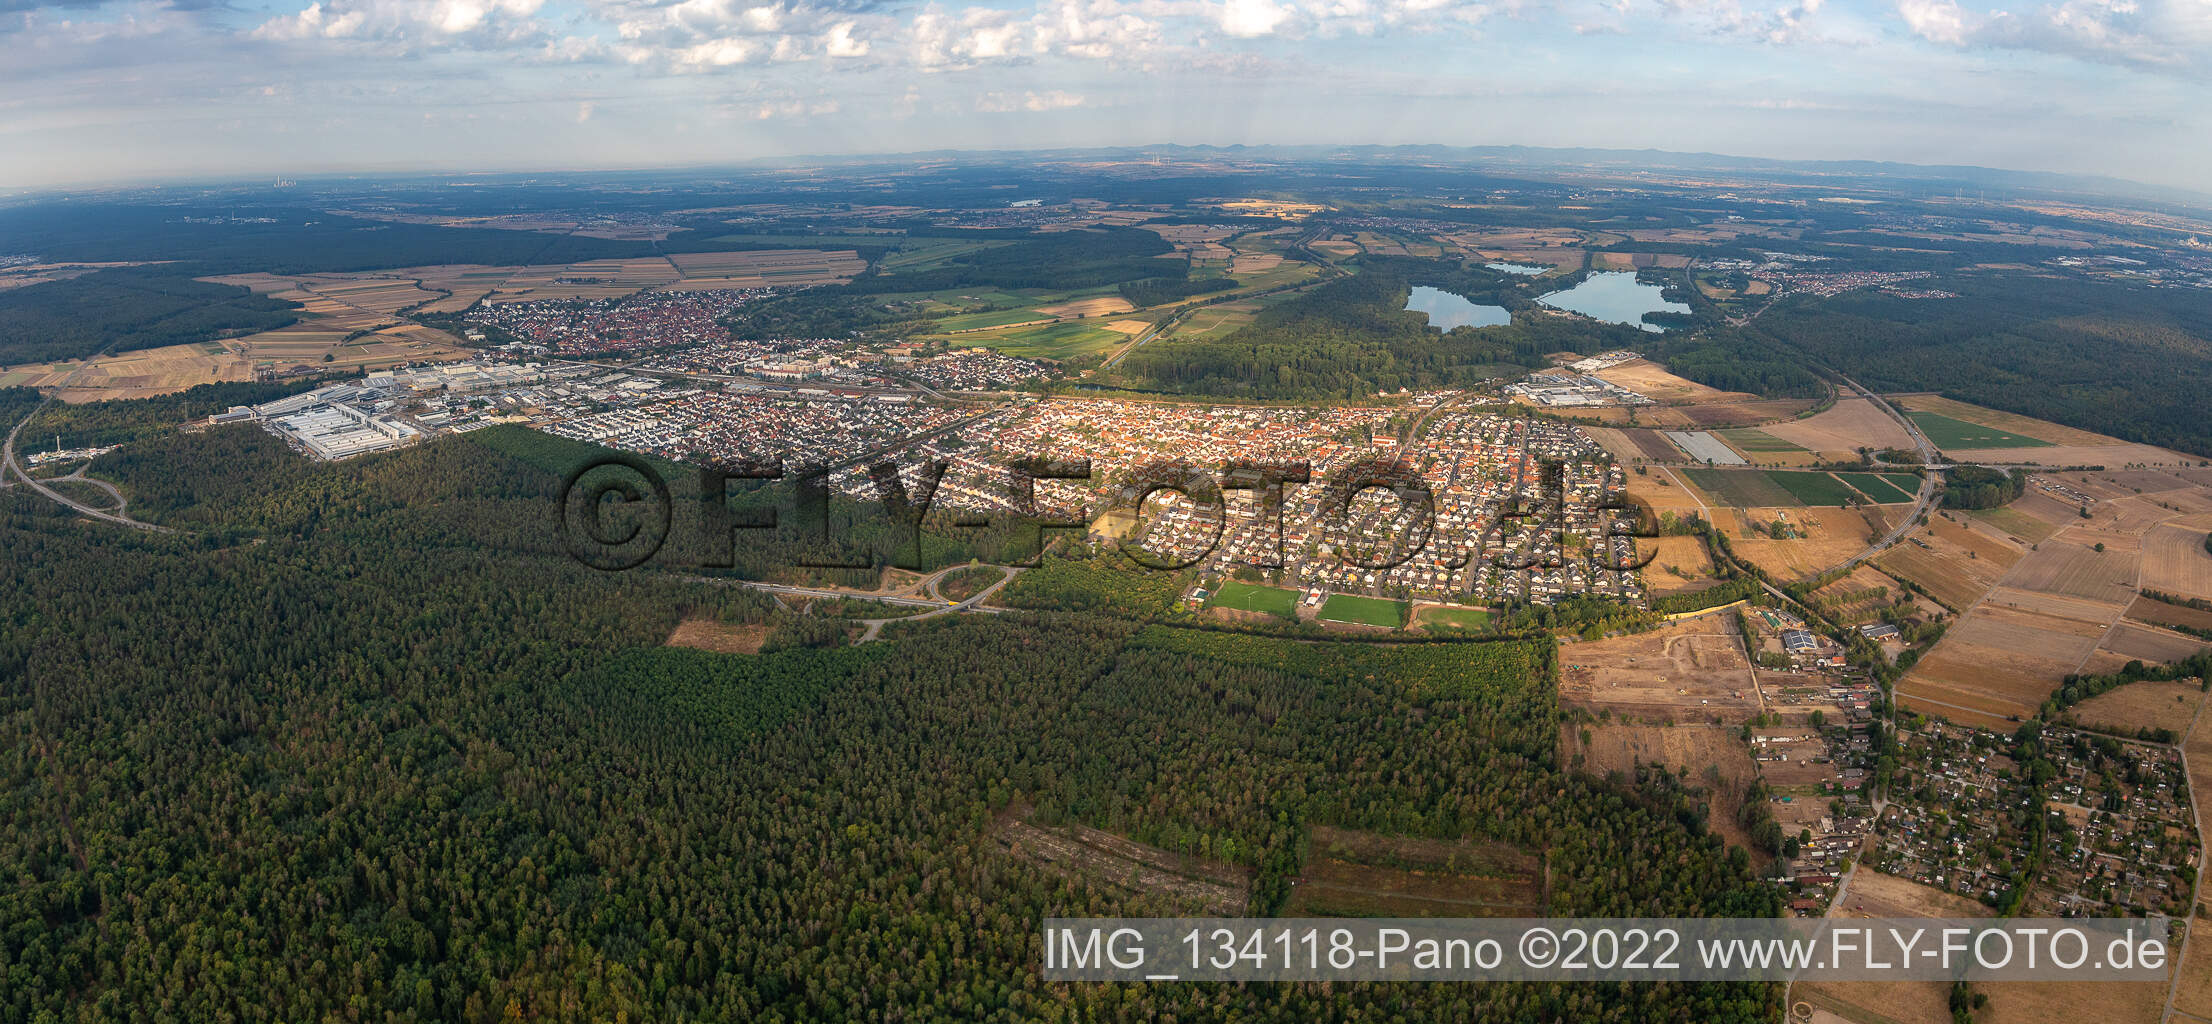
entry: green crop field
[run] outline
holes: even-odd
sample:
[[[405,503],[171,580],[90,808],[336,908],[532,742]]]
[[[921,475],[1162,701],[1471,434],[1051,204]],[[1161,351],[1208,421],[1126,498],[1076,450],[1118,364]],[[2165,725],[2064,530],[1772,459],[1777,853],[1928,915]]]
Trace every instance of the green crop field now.
[[[1834,476],[1824,472],[1775,472],[1766,473],[1771,480],[1807,506],[1842,506],[1856,500],[1856,495]]]
[[[1740,507],[1795,507],[1802,504],[1791,492],[1783,488],[1764,471],[1750,470],[1727,470],[1708,468],[1692,468],[1679,471],[1696,487],[1717,499],[1720,503]]]
[[[1028,309],[991,311],[954,316],[940,320],[931,325],[933,330],[948,332],[990,328],[1041,320],[1051,320],[1051,316]]]
[[[1926,411],[1908,411],[1907,415],[1935,446],[1941,449],[1980,449],[2048,447],[2048,442]]]
[[[1884,504],[1914,501],[1920,481],[1911,475],[1850,472],[1840,472],[1837,476],[1878,502]]]
[[[1209,607],[1220,607],[1243,611],[1260,611],[1286,618],[1293,618],[1299,594],[1295,591],[1234,581],[1226,581],[1212,596],[1207,603]]]
[[[1806,451],[1803,447],[1753,428],[1721,429],[1713,432],[1723,438],[1727,444],[1741,452],[1750,453],[1780,453]]]
[[[1030,327],[942,337],[957,346],[974,346],[987,347],[1014,357],[1060,360],[1091,354],[1101,354],[1126,341],[1128,337],[1118,332],[1074,322],[1061,322]]]
[[[1405,606],[1403,602],[1354,595],[1337,594],[1329,597],[1320,610],[1319,617],[1326,620],[1398,628],[1404,622]]]

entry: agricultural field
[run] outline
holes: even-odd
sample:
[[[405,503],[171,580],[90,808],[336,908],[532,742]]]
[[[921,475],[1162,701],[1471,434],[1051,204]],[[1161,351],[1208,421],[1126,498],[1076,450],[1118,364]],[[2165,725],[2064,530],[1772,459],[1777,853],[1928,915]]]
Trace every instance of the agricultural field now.
[[[1648,592],[1656,597],[1705,589],[1718,581],[1713,577],[1714,567],[1703,538],[1697,536],[1683,535],[1641,539],[1637,541],[1639,555],[1650,555],[1642,574]]]
[[[1834,475],[1875,502],[1884,504],[1901,503],[1911,503],[1916,499],[1921,479],[1907,474],[1889,474],[1866,472],[1839,472]]]
[[[2124,734],[2133,734],[2140,728],[2164,728],[2180,736],[2189,727],[2205,694],[2196,683],[2175,681],[2140,681],[2124,685],[2080,703],[2062,713],[2062,719],[2097,729]]]
[[[2000,430],[1996,428],[1968,422],[1933,412],[1915,410],[1907,414],[1931,444],[1944,451],[2042,447],[2049,447],[2049,442]]]
[[[1765,433],[1814,453],[1823,461],[1843,461],[1856,458],[1859,448],[1914,450],[1912,440],[1900,424],[1867,398],[1845,397],[1837,400],[1831,407],[1811,416],[1768,425],[1760,428]]]
[[[846,283],[866,269],[866,262],[851,250],[763,250],[740,252],[674,254],[668,257],[683,278],[668,287],[674,289],[786,287]]]
[[[2045,501],[2051,501],[2047,496],[2027,495],[2010,505],[1998,508],[1970,511],[1968,515],[2003,531],[2015,542],[2024,545],[2037,543],[2049,537],[2074,517],[2074,512],[2061,508],[2064,518],[2037,515],[2022,507],[2032,498],[2043,497]]]
[[[2121,608],[2002,587],[1994,591],[1962,617],[1899,684],[1898,692],[1906,706],[1964,724],[2007,730],[2013,722],[2030,717],[2067,674],[2079,671],[2098,647]]]
[[[2212,630],[2212,611],[2208,611],[2170,604],[2147,597],[2137,597],[2125,611],[2126,617],[2141,622],[2169,627],[2182,626],[2205,630]]]
[[[950,341],[956,345],[986,347],[1009,356],[1057,361],[1104,354],[1127,342],[1130,336],[1117,330],[1074,322],[1051,322],[1042,324],[954,335],[928,335],[925,339]]]
[[[1658,364],[1645,359],[1635,359],[1595,371],[1592,375],[1644,395],[1662,404],[1699,404],[1756,400],[1756,396],[1740,392],[1726,392],[1677,376]]]
[[[1396,629],[1404,624],[1406,606],[1404,602],[1347,594],[1333,594],[1322,605],[1318,617],[1323,620]]]
[[[1543,870],[1540,856],[1507,844],[1470,840],[1453,841],[1384,835],[1319,826],[1312,831],[1306,867],[1283,913],[1287,916],[1393,916],[1482,917],[1535,915],[1543,909]]]
[[[2130,465],[2193,467],[2200,459],[2153,446],[2134,443],[2044,421],[1931,396],[1913,395],[1897,400],[1947,456],[1959,461],[1998,464],[2014,463],[2050,466],[2099,465],[2115,468]],[[1924,412],[1964,426],[1944,427],[1956,434],[1947,440],[1921,420]]]
[[[1710,468],[1689,468],[1681,470],[1680,474],[1707,496],[1714,505],[1741,508],[1765,508],[1798,506],[1800,502],[1765,470],[1725,470]]]
[[[252,363],[219,343],[199,343],[138,350],[86,361],[15,366],[0,374],[0,385],[57,388],[62,401],[77,403],[123,398],[139,398],[175,392],[203,383],[253,380]]]
[[[1956,512],[1934,514],[1925,524],[1917,526],[1876,560],[1884,571],[1919,585],[1948,608],[1963,611],[1977,601],[2020,559],[2024,549],[2002,532],[1968,518],[1966,525],[1952,519]]]
[[[1856,1024],[1949,1024],[1953,1019],[1948,1008],[1950,984],[1936,981],[1868,981],[1860,982],[1822,982],[1792,986],[1791,997]],[[1969,918],[1990,916],[1991,910],[1979,902],[1862,867],[1853,874],[1846,900],[1828,915],[1837,918]]]
[[[1715,432],[1731,447],[1742,454],[1751,462],[1770,464],[1774,463],[1797,464],[1813,461],[1814,456],[1803,447],[1759,428],[1727,428]]]
[[[1911,595],[1897,581],[1868,564],[1860,564],[1849,574],[1814,591],[1812,596],[1831,614],[1847,622],[1856,622],[1877,610]]]
[[[1646,723],[1703,722],[1742,723],[1760,710],[1752,668],[1736,629],[1733,612],[1683,620],[1653,631],[1614,638],[1564,643],[1559,651],[1562,703],[1596,712],[1608,711]]]
[[[1299,593],[1293,590],[1252,584],[1232,580],[1223,582],[1217,591],[1208,598],[1207,606],[1224,608],[1238,611],[1267,613],[1288,619],[1294,617]]]
[[[2212,515],[2199,514],[2157,525],[2144,534],[2142,540],[2142,587],[2187,597],[2212,600],[2212,555],[2205,548],[2207,534],[2212,531]]]
[[[1735,553],[1778,578],[1792,580],[1816,575],[1861,553],[1907,510],[1863,506],[1856,508],[1773,507],[1720,510],[1714,517],[1715,525],[1726,534]],[[1770,525],[1779,520],[1787,523],[1791,538],[1774,539]]]
[[[1031,324],[1055,319],[1052,315],[1031,309],[998,310],[952,316],[935,321],[930,326],[939,333],[949,333],[986,330],[1020,324]]]
[[[1858,500],[1856,494],[1833,474],[1821,472],[1768,471],[1768,477],[1806,506],[1841,507]]]

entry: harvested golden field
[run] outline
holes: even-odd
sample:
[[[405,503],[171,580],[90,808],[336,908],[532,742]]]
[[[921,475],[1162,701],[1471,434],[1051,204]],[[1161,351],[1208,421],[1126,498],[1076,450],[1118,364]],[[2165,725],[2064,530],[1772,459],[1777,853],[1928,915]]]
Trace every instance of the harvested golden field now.
[[[2178,735],[2188,728],[2205,695],[2195,683],[2172,681],[2140,681],[2124,685],[2076,705],[2061,714],[2065,720],[2112,732],[2131,733],[2144,727],[2169,729]]]
[[[1654,467],[1646,474],[1628,473],[1626,490],[1631,501],[1648,505],[1655,514],[1673,513],[1677,514],[1694,513],[1702,516],[1706,514],[1704,505],[1698,494],[1670,470],[1663,467]]]
[[[1819,574],[1858,555],[1869,546],[1870,538],[1887,533],[1889,518],[1905,509],[1898,506],[1888,512],[1881,508],[1774,508],[1724,509],[1716,511],[1714,522],[1728,538],[1734,552],[1779,579],[1794,580]],[[1753,532],[1753,524],[1769,524],[1783,518],[1804,536],[1781,540],[1773,539],[1771,534]]]
[[[1035,307],[1038,313],[1065,318],[1084,318],[1130,312],[1136,308],[1120,296],[1102,296],[1043,306]]]
[[[1947,1024],[1952,1020],[1948,1007],[1950,984],[1942,982],[1825,982],[1792,986],[1791,997],[1860,1024]],[[1991,910],[1978,902],[1904,879],[1862,867],[1854,873],[1845,900],[1829,912],[1833,918],[1969,918],[1990,916]]]
[[[2212,554],[2205,550],[2206,534],[2212,531],[2212,516],[2198,515],[2153,526],[2143,537],[2141,584],[2143,588],[2212,601]]]
[[[2007,982],[1974,985],[1974,991],[1988,995],[1987,1005],[1975,1013],[1976,1024],[2048,1024],[2055,1021],[2082,1020],[2083,1007],[2093,1007],[2097,1024],[2156,1024],[2161,1021],[2169,985],[2165,982]]]
[[[2183,661],[2208,646],[2204,642],[2180,633],[2123,622],[2114,626],[2101,649],[2127,659],[2159,664]]]
[[[1662,366],[1645,359],[1637,359],[1595,371],[1592,375],[1637,392],[1662,403],[1712,402],[1756,399],[1753,395],[1737,392],[1725,392],[1683,378],[1665,370]]]
[[[1106,329],[1133,337],[1140,335],[1154,326],[1150,321],[1128,319],[1112,321],[1102,325]]]
[[[1792,1000],[1810,1005],[1813,1011],[1812,1024],[1833,1024],[1836,1020],[1852,1024],[1950,1024],[1953,1020],[1948,1008],[1951,985],[1935,981],[1868,981],[1864,982],[1822,982],[1798,984],[1791,988]]]
[[[1752,670],[1735,627],[1732,612],[1681,621],[1654,631],[1622,637],[1564,643],[1559,651],[1562,702],[1652,722],[1743,722],[1760,709]]]
[[[1764,432],[1813,452],[1825,461],[1851,460],[1857,458],[1857,448],[1864,447],[1915,450],[1910,437],[1899,423],[1866,398],[1839,398],[1832,407],[1807,418],[1787,420],[1761,427]]]
[[[2041,543],[2023,555],[2004,579],[2004,584],[2009,587],[2082,598],[2088,600],[2124,604],[2132,598],[2140,556],[2138,552],[2120,549],[2116,544],[2107,543],[2104,552],[2066,538],[2073,536],[2071,531]]]
[[[1696,427],[1754,426],[1794,417],[1816,403],[1812,399],[1726,400],[1688,405],[1678,410]]]
[[[1694,536],[1665,536],[1656,538],[1640,539],[1636,542],[1640,553],[1652,556],[1642,572],[1647,590],[1655,596],[1689,592],[1706,588],[1718,581],[1711,575],[1714,568],[1702,538]]]
[[[1897,689],[1907,706],[1957,721],[1989,725],[1985,718],[2003,722],[2030,717],[2067,674],[2076,673],[2096,649],[2119,612],[2119,606],[2073,602],[2082,618],[2054,614],[2046,596],[2000,588],[1962,617],[1900,683]]]
[[[64,402],[77,403],[124,398],[140,398],[171,393],[204,383],[253,380],[251,363],[218,343],[209,342],[131,351],[84,362],[37,364],[15,368],[0,377],[5,384],[60,388],[57,394]]]

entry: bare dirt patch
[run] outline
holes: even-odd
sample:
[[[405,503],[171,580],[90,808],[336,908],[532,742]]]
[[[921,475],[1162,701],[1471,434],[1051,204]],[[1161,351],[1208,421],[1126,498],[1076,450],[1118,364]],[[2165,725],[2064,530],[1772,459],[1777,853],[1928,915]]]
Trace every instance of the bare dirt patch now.
[[[690,648],[720,653],[741,654],[757,654],[773,629],[766,624],[727,623],[708,618],[693,618],[681,622],[666,642],[666,646]]]
[[[1510,845],[1472,840],[1454,841],[1383,835],[1318,826],[1312,831],[1308,862],[1285,911],[1288,916],[1519,916],[1539,913],[1543,903],[1541,860],[1536,855]]]
[[[993,832],[1002,851],[1072,876],[1088,878],[1136,895],[1156,898],[1170,905],[1209,915],[1238,916],[1245,911],[1250,873],[1240,866],[1172,853],[1086,826],[1044,827],[1021,820],[1020,812],[1001,815]]]
[[[1731,613],[1686,620],[1654,631],[1616,638],[1564,644],[1560,650],[1562,702],[1596,711],[1610,711],[1652,722],[1743,722],[1759,710],[1753,676]]]

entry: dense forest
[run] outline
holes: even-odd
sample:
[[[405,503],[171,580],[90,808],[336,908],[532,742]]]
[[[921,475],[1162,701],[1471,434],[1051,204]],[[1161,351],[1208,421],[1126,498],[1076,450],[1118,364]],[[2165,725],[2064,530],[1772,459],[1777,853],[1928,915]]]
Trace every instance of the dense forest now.
[[[71,279],[0,291],[0,366],[81,358],[111,347],[116,352],[203,341],[222,336],[255,332],[286,326],[298,321],[298,304],[258,295],[243,287],[192,280],[191,275],[160,267],[111,269]]]
[[[1944,472],[1945,486],[1941,504],[1946,508],[1970,510],[1997,508],[2019,498],[2024,491],[2029,473],[2014,473],[1998,468],[1975,466],[1957,466]]]
[[[1545,364],[1544,354],[1561,351],[1590,352],[1633,345],[1650,335],[1633,328],[1554,318],[1521,318],[1506,326],[1437,331],[1422,314],[1405,311],[1408,290],[1415,281],[1386,263],[1319,286],[1262,310],[1253,323],[1217,339],[1159,341],[1131,353],[1119,368],[1129,377],[1172,392],[1260,399],[1321,399],[1362,397],[1401,388],[1466,385]],[[1477,301],[1494,293],[1474,288]]]
[[[1004,853],[996,831],[1010,815],[1085,823],[1150,844],[1245,865],[1258,909],[1277,905],[1314,825],[1510,842],[1545,858],[1550,913],[1772,915],[1774,892],[1703,826],[1704,801],[1662,772],[1607,783],[1561,770],[1548,644],[1320,644],[1145,626],[1111,614],[1043,611],[894,625],[885,643],[727,656],[660,646],[680,617],[763,623],[776,613],[751,592],[672,571],[594,572],[568,560],[548,523],[559,483],[540,450],[471,435],[333,466],[292,460],[235,430],[153,437],[171,482],[120,452],[108,463],[146,513],[185,529],[161,536],[76,522],[20,487],[1,492],[0,842],[0,1020],[790,1020],[911,1019],[1767,1020],[1777,1009],[1771,985],[1063,986],[1038,979],[1035,922],[1047,915],[1180,912],[1188,907]]]
[[[2157,288],[1998,273],[1946,277],[1937,283],[1959,295],[1956,299],[1910,299],[1867,289],[1829,299],[1791,298],[1753,323],[1752,334],[1833,367],[1875,391],[1939,391],[1948,397],[2199,455],[2212,455],[2212,423],[2204,416],[2204,396],[2212,391],[2212,295],[2199,289]]]

